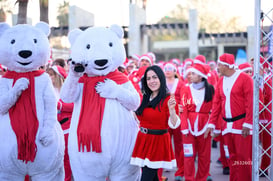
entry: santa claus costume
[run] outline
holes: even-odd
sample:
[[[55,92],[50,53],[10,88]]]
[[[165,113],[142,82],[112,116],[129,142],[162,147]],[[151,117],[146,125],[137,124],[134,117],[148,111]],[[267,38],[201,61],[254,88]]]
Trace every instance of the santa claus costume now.
[[[166,63],[164,66],[164,71],[168,88],[171,94],[175,95],[175,98],[179,106],[181,106],[180,99],[181,101],[180,91],[184,86],[184,85],[183,81],[178,78],[176,78],[177,68],[175,64],[171,63]],[[182,138],[181,127],[179,127],[175,129],[169,128],[169,132],[173,140],[175,152],[175,156],[178,170],[175,173],[175,177],[181,177],[181,180],[184,175],[184,158],[183,151]]]
[[[250,76],[241,71],[237,71],[234,69],[235,65],[234,55],[225,53],[219,57],[218,64],[220,73],[224,75],[219,80],[216,88],[210,122],[208,128],[215,128],[220,114],[222,115],[224,121],[223,122],[222,134],[224,138],[224,147],[226,155],[228,159],[230,170],[230,180],[233,181],[237,180],[244,181],[249,181],[252,177],[251,171],[252,163],[252,133],[253,111],[253,81]]]
[[[209,116],[212,106],[212,102],[214,93],[214,89],[212,85],[208,84],[207,79],[207,75],[210,70],[201,64],[196,64],[187,70],[191,72],[191,77],[192,83],[181,90],[181,102],[183,111],[181,115],[181,128],[183,135],[184,159],[185,171],[184,169],[185,180],[193,181],[196,180],[206,180],[210,176],[209,172],[210,168],[211,140],[211,135],[205,138],[204,135],[208,124]],[[198,154],[198,170],[195,176],[195,159]]]
[[[261,66],[260,75],[265,78],[264,79],[260,79],[260,83],[259,86],[260,90],[259,99],[260,102],[259,107],[259,122],[260,128],[259,133],[260,131],[259,137],[262,147],[264,154],[262,155],[260,168],[261,170],[259,174],[261,178],[262,177],[268,176],[268,170],[270,165],[271,159],[271,147],[270,149],[271,143],[271,125],[272,127],[271,120],[271,116],[272,106],[271,102],[272,98],[272,80],[271,76],[266,75],[265,71],[264,70],[268,67],[268,63],[262,58],[260,58],[260,62]]]

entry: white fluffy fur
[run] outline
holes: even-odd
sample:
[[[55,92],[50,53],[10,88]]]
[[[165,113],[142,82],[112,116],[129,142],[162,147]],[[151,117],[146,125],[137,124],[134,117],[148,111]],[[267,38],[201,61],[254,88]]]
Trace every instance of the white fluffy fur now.
[[[18,79],[13,87],[13,80],[4,78],[0,78],[0,138],[1,142],[0,147],[1,152],[0,157],[0,181],[23,181],[26,174],[31,176],[32,181],[64,181],[64,175],[63,161],[64,151],[64,139],[61,127],[57,121],[57,105],[53,87],[50,79],[48,75],[45,73],[40,76],[35,78],[35,92],[36,110],[39,123],[39,127],[36,137],[37,153],[34,162],[28,162],[27,164],[22,161],[17,159],[17,143],[16,136],[11,126],[8,110],[14,105],[21,94],[29,85],[29,80],[25,78]],[[50,31],[49,26],[45,23],[40,22],[36,26],[24,25],[17,25],[11,28],[5,23],[0,23],[0,62],[10,70],[18,72],[27,72],[35,70],[46,63],[49,57],[49,43],[47,37]],[[21,50],[27,50],[33,53],[27,58],[23,58],[18,55]],[[32,62],[28,65],[22,65],[17,61],[25,63]]]
[[[68,147],[71,166],[75,181],[89,180],[96,181],[105,181],[105,177],[109,177],[111,181],[135,181],[139,179],[140,175],[140,168],[130,165],[130,158],[133,150],[138,128],[137,123],[134,118],[132,110],[135,110],[139,106],[140,100],[138,93],[130,82],[119,85],[115,82],[109,79],[103,81],[97,84],[96,89],[100,96],[106,98],[105,108],[102,123],[101,133],[102,153],[88,152],[78,152],[77,130],[82,101],[83,83],[78,83],[79,77],[83,74],[74,72],[72,65],[68,76],[61,90],[61,98],[66,102],[74,102],[74,107],[69,135]],[[109,28],[97,27],[90,28],[84,31],[78,29],[74,30],[69,33],[69,38],[71,45],[71,55],[72,61],[86,65],[84,73],[90,76],[95,76],[106,75],[110,72],[114,71],[118,66],[122,64],[125,59],[125,50],[122,41],[123,31],[121,27],[114,25]],[[107,63],[102,67],[107,67],[103,70],[96,70],[100,67],[94,63],[99,59],[107,59]],[[89,43],[90,49],[86,48]]]

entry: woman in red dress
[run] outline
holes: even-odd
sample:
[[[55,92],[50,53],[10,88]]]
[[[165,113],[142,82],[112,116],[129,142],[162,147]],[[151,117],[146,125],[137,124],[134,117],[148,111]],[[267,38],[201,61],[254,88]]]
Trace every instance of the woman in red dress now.
[[[171,169],[176,167],[176,162],[172,148],[170,136],[168,132],[168,128],[170,127],[174,129],[180,125],[180,120],[178,114],[178,107],[175,100],[174,95],[170,96],[167,89],[165,76],[161,68],[155,65],[156,66],[151,66],[146,69],[142,83],[143,98],[140,106],[136,112],[137,117],[140,123],[140,130],[138,134],[131,160],[131,164],[136,165],[142,167],[142,172],[141,181],[158,181],[157,169],[161,168]]]

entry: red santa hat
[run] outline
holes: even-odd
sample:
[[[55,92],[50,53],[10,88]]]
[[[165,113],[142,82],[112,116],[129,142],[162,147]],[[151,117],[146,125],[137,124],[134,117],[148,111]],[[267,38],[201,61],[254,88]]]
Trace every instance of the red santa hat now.
[[[206,60],[205,56],[201,55],[197,55],[194,59],[194,63],[197,64],[206,64]]]
[[[245,72],[245,71],[252,70],[252,67],[250,63],[246,62],[241,64],[237,67],[242,71]]]
[[[140,60],[140,56],[136,54],[134,54],[130,56],[132,57],[132,58],[138,61]]]
[[[208,65],[216,65],[216,62],[212,60],[208,62]]]
[[[205,66],[201,64],[197,63],[198,64],[195,64],[187,69],[186,72],[187,75],[189,71],[190,72],[193,72],[198,75],[199,75],[204,78],[206,79],[208,78],[207,75],[209,72],[209,71],[208,67]]]
[[[170,62],[177,65],[177,66],[180,65],[180,60],[178,58],[174,58],[170,60]]]
[[[188,58],[184,60],[184,66],[187,65],[191,65],[189,66],[193,65],[193,60],[189,58]]]
[[[147,59],[152,66],[153,64],[153,59],[149,54],[145,54],[141,56],[139,60],[139,62],[140,62],[145,59],[146,61]]]
[[[67,74],[64,68],[58,65],[55,65],[51,67],[56,73],[65,79],[67,76]]]
[[[228,67],[232,69],[233,68],[235,68],[235,59],[233,54],[225,53],[223,54],[219,57],[218,62],[219,63],[223,65],[227,65]]]
[[[156,62],[156,57],[154,53],[152,52],[148,52],[147,55],[150,55],[148,56],[152,57],[153,62]]]
[[[172,71],[176,72],[177,70],[177,68],[175,64],[169,62],[164,65],[164,69],[165,73],[167,71]]]

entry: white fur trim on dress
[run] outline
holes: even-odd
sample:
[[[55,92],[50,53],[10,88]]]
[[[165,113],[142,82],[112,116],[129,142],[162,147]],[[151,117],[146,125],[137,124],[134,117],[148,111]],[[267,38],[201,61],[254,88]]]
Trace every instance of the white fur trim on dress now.
[[[170,119],[169,117],[168,123],[169,127],[173,129],[175,129],[180,125],[181,121],[178,115],[176,115],[177,119],[177,121],[175,125],[172,124]]]
[[[143,159],[136,157],[132,157],[130,163],[130,164],[140,166],[138,167],[142,167],[146,166],[150,168],[157,169],[159,168],[172,169],[176,167],[177,167],[176,162],[176,160],[175,159],[168,162],[166,161],[151,161],[147,158]]]
[[[193,72],[197,74],[206,79],[207,79],[207,76],[198,70],[192,67],[188,69],[187,68],[186,75],[190,72]]]

